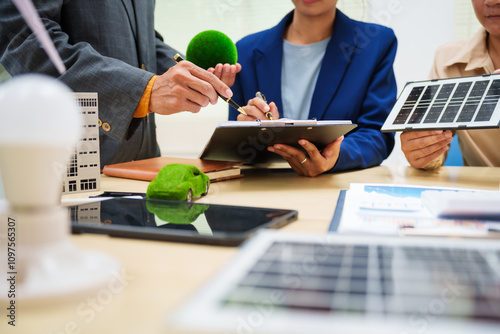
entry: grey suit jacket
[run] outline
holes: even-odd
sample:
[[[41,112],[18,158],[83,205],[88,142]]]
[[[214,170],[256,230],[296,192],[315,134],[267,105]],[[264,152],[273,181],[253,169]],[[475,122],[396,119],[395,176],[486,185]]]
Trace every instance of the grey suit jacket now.
[[[164,43],[162,37],[154,30],[154,0],[34,0],[35,5],[67,68],[67,72],[60,76],[44,52],[36,38],[11,2],[8,0],[0,2],[0,62],[12,76],[31,72],[44,73],[58,78],[76,92],[98,92],[100,121],[110,125],[100,129],[101,165],[158,156],[159,150],[156,140],[154,117],[142,119],[133,119],[133,115],[140,99],[147,84],[154,74],[162,74],[175,63],[172,58],[176,52]]]

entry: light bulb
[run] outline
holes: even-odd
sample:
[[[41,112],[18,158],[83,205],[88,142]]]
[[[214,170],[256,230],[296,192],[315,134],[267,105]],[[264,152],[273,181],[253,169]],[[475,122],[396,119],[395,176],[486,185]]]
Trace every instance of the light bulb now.
[[[74,150],[82,132],[83,120],[75,95],[65,85],[53,78],[45,76],[28,74],[14,78],[0,86],[0,169],[3,180],[5,196],[8,204],[7,210],[0,205],[0,239],[6,239],[8,225],[9,233],[14,232],[15,257],[16,261],[15,265],[7,264],[6,252],[0,255],[0,269],[4,272],[15,272],[18,291],[18,297],[22,299],[36,299],[66,296],[102,286],[114,275],[119,274],[120,263],[106,255],[95,252],[81,251],[71,242],[69,216],[68,211],[60,206],[63,176],[67,171],[67,160]],[[0,290],[0,300],[7,298],[8,292]],[[5,285],[0,285],[3,290]],[[1,240],[0,244],[6,244]]]
[[[75,97],[69,88],[56,80],[40,75],[24,75],[16,77],[0,86],[0,167],[3,179],[5,195],[11,206],[23,208],[45,207],[58,205],[62,191],[62,181],[66,169],[68,156],[74,149],[82,131],[82,117],[77,105]]]

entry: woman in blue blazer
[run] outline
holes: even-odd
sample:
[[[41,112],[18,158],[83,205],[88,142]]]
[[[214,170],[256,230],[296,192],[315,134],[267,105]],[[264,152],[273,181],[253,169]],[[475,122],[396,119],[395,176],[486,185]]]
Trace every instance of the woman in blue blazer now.
[[[393,64],[397,47],[397,41],[393,31],[386,27],[352,20],[335,8],[337,0],[316,1],[308,0],[293,0],[296,9],[290,13],[275,27],[245,37],[237,43],[239,62],[242,66],[233,87],[233,100],[244,107],[248,117],[230,109],[229,118],[241,120],[266,119],[264,112],[271,110],[274,117],[290,117],[282,93],[288,89],[287,97],[292,95],[291,110],[297,101],[290,90],[301,76],[303,70],[308,72],[309,56],[304,56],[302,66],[293,67],[291,71],[283,66],[284,50],[287,46],[319,44],[323,42],[325,46],[320,63],[312,78],[313,86],[309,85],[311,93],[305,105],[310,105],[308,113],[302,113],[303,118],[322,120],[350,120],[358,125],[356,129],[320,151],[310,142],[302,140],[298,143],[308,152],[284,145],[275,145],[267,149],[283,156],[299,175],[315,176],[325,172],[335,172],[365,168],[377,165],[387,158],[394,146],[394,134],[380,132],[381,127],[396,100],[397,89],[393,69]],[[272,103],[268,104],[254,96],[259,90]]]

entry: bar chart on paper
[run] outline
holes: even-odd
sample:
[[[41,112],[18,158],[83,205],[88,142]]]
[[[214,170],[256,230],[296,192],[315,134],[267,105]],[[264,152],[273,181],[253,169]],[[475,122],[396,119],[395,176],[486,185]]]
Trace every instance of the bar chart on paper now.
[[[377,184],[370,184],[352,183],[346,195],[337,232],[348,233],[362,233],[386,235],[445,235],[480,236],[488,233],[488,227],[483,220],[471,218],[465,219],[453,219],[441,218],[432,213],[422,202],[422,193],[429,191],[446,190],[451,191],[456,189],[448,188],[428,187],[405,185]]]

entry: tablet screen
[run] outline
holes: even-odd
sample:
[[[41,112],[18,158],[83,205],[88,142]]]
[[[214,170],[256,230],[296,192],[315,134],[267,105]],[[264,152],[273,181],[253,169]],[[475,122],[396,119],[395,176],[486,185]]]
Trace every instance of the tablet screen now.
[[[295,210],[207,204],[201,203],[156,200],[125,198],[113,198],[102,201],[82,204],[69,207],[71,213],[72,233],[102,233],[114,236],[160,240],[230,245],[237,245],[261,228],[278,228],[296,219],[298,214]]]

